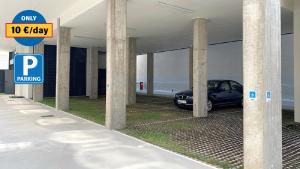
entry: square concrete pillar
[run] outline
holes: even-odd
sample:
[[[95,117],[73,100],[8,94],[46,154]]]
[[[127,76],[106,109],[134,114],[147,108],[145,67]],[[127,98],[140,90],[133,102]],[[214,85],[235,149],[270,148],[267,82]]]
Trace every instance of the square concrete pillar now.
[[[28,99],[32,99],[33,95],[32,92],[33,94],[33,85],[29,84],[15,84],[15,96],[24,97]],[[16,49],[16,53],[30,54],[34,53],[33,51],[33,47],[29,47],[25,46],[17,45]]]
[[[71,45],[70,47],[71,34],[71,30],[70,28],[62,27],[60,26],[60,22],[58,18],[57,25],[57,48],[56,79],[56,109],[59,110],[68,110],[69,108],[69,91],[70,63],[70,51]]]
[[[125,91],[126,99],[126,103],[127,105],[131,105],[136,103],[136,66],[137,62],[136,49],[136,38],[130,37],[131,38],[127,38],[126,47],[127,45],[126,54],[125,64],[126,70],[126,82],[127,80],[126,86],[127,84],[127,90]]]
[[[243,35],[244,39],[243,44],[243,50],[244,54],[243,59],[244,85],[244,169],[282,169],[282,124],[281,73],[281,9],[280,0],[244,0],[243,7]]]
[[[15,84],[15,96],[18,97],[24,97],[23,94],[22,85],[20,84]]]
[[[152,53],[147,53],[147,94],[148,96],[152,96],[154,93],[154,54]]]
[[[98,97],[98,71],[99,67],[98,62],[99,57],[98,53],[98,49],[97,47],[87,48],[87,76],[86,81],[88,93],[87,95],[88,95],[90,99],[97,99]]]
[[[125,97],[126,85],[126,80],[125,75],[126,70],[124,62],[125,62],[126,51],[127,27],[127,0],[108,0],[107,3],[107,78],[106,101],[106,127],[110,129],[120,129],[125,128],[126,124],[126,101]]]
[[[194,21],[193,47],[193,116],[196,117],[207,117],[208,113],[207,112],[207,58],[208,38],[206,24],[207,20],[200,18],[196,18]]]
[[[33,85],[33,99],[35,102],[39,102],[43,100],[43,84],[35,84],[37,85]],[[34,53],[37,54],[43,54],[44,56],[44,44],[43,42],[35,46],[34,47]]]
[[[191,48],[193,47],[189,48],[189,88],[192,89],[193,87],[193,48]]]
[[[299,49],[300,41],[300,2],[299,0],[295,0],[294,3],[294,106],[295,118],[295,122],[296,122],[300,123],[300,78],[299,74],[300,70],[300,47]]]

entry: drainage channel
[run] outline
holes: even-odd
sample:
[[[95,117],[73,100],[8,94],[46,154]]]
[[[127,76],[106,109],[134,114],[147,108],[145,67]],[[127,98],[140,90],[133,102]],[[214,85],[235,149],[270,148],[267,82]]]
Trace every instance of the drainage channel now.
[[[39,117],[43,118],[52,118],[56,116],[53,115],[44,115]]]

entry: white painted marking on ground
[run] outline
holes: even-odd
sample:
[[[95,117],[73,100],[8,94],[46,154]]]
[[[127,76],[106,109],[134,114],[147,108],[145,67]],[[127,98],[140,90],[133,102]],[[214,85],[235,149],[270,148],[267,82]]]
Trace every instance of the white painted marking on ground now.
[[[4,144],[0,144],[0,152],[6,152],[20,150],[25,149],[31,147],[32,147],[32,143],[30,142],[20,142],[16,143],[12,143]]]
[[[72,124],[77,122],[73,119],[69,118],[54,118],[50,117],[52,118],[40,119],[36,121],[37,123],[38,124],[44,126],[60,125],[63,124]]]
[[[48,113],[49,111],[50,110],[42,109],[33,109],[29,110],[20,110],[20,113],[28,115],[31,114],[37,114]]]

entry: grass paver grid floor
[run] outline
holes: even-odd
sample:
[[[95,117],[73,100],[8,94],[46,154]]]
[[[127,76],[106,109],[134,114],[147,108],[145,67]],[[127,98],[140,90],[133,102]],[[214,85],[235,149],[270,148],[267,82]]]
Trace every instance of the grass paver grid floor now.
[[[178,109],[174,106],[170,98],[154,97],[138,96],[136,105],[127,107],[127,128],[121,131],[123,132],[146,141],[205,162],[224,168],[242,168],[243,162],[243,117],[241,108],[225,108],[219,109],[210,113],[208,118],[192,118],[192,111]],[[300,169],[300,125],[292,122],[292,112],[284,112],[283,117],[283,168],[288,169]],[[101,98],[97,100],[90,100],[86,98],[71,98],[70,113],[71,113],[104,125],[105,117],[105,98]],[[43,103],[54,106],[54,99],[46,99]]]

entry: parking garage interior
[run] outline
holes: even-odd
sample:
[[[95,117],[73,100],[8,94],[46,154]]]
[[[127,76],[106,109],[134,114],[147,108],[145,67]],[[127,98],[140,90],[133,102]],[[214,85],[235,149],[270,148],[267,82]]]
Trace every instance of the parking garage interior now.
[[[210,79],[225,79],[234,80],[249,87],[257,87],[250,82],[250,76],[245,76],[245,67],[252,69],[251,65],[245,65],[245,47],[249,41],[244,41],[245,37],[251,37],[244,32],[243,38],[243,23],[249,21],[253,24],[257,20],[245,20],[246,13],[243,18],[243,2],[238,0],[224,1],[215,0],[208,3],[201,1],[161,1],[133,0],[126,2],[119,0],[103,1],[97,0],[86,2],[82,0],[64,2],[56,11],[48,12],[44,5],[36,4],[37,8],[45,12],[57,26],[55,39],[46,39],[43,52],[46,58],[45,67],[45,82],[43,86],[42,99],[38,101],[43,103],[102,124],[111,129],[118,129],[125,133],[199,160],[225,168],[267,168],[271,166],[287,168],[296,168],[300,166],[300,144],[300,128],[297,119],[297,80],[295,72],[299,69],[295,62],[299,52],[293,47],[298,44],[299,32],[299,23],[297,19],[299,15],[299,5],[297,1],[292,6],[287,1],[282,1],[280,13],[276,13],[277,18],[269,15],[264,16],[277,21],[280,14],[281,24],[271,23],[272,27],[278,27],[280,34],[270,35],[272,40],[276,35],[276,42],[280,43],[281,56],[272,53],[273,56],[281,57],[281,67],[275,69],[265,63],[268,70],[281,71],[281,83],[270,87],[278,96],[282,95],[282,102],[283,113],[277,108],[267,106],[268,111],[262,110],[250,101],[246,103],[256,108],[257,112],[270,112],[274,110],[277,121],[268,121],[268,116],[264,117],[270,126],[264,126],[267,134],[276,129],[282,129],[282,144],[278,141],[281,136],[281,130],[274,136],[266,136],[259,142],[263,150],[253,147],[253,143],[248,143],[245,152],[245,138],[257,137],[257,135],[245,135],[243,123],[245,113],[241,107],[231,107],[219,108],[210,113],[206,114],[205,107],[206,102],[203,96],[199,95],[197,108],[192,111],[177,109],[172,102],[172,97],[177,92],[195,87],[199,93],[205,91],[205,87],[197,84]],[[14,94],[29,99],[34,99],[34,88],[29,86],[23,87],[17,86],[14,91],[8,89],[15,88],[12,83],[8,83],[6,79],[11,79],[11,70],[1,71],[0,86],[0,93]],[[57,64],[57,58],[63,56],[65,48],[69,48],[70,67]],[[10,44],[2,44],[8,52],[15,53],[24,52],[26,47],[19,47],[11,41]],[[263,5],[258,1],[245,0],[245,2],[261,5],[263,10],[270,10],[268,5],[278,6],[275,1],[265,0]],[[259,81],[269,87],[270,76],[261,77],[269,80],[264,81],[253,72],[252,81]],[[68,82],[57,83],[57,79],[61,79],[69,79],[68,92],[62,89]],[[276,45],[266,40],[266,50]],[[282,126],[276,124],[280,119],[281,113],[283,118]],[[126,100],[137,99],[133,103],[126,105]],[[127,93],[134,88],[138,95]],[[260,151],[255,159],[251,154],[256,151]],[[206,65],[195,70],[195,64]],[[127,58],[134,58],[136,62],[128,62]],[[278,74],[271,74],[274,79],[278,80]],[[260,160],[274,158],[274,162]],[[206,58],[207,62],[193,59]],[[119,30],[109,29],[118,25]],[[275,143],[273,147],[262,145]],[[65,74],[63,70],[67,68],[70,72]],[[110,39],[117,39],[117,43],[111,42]],[[244,5],[244,10],[252,7]],[[195,72],[199,73],[195,82]],[[145,85],[143,89],[140,85],[140,81]],[[125,53],[117,50],[128,51],[125,57]],[[202,76],[207,70],[207,77]],[[248,105],[246,112],[251,112]],[[63,43],[66,37],[69,42]],[[157,14],[152,14],[154,8]],[[74,10],[80,11],[74,15]],[[119,10],[124,13],[115,12]],[[56,92],[60,94],[59,99]],[[276,125],[273,130],[272,125]],[[272,141],[270,137],[276,140]]]

